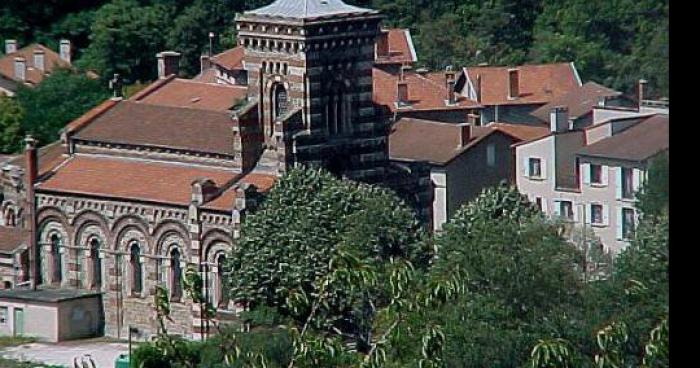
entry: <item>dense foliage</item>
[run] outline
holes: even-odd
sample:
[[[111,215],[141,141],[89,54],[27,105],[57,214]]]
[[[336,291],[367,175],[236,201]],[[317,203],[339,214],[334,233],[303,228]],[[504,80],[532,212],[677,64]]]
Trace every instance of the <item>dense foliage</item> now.
[[[0,152],[15,152],[19,150],[22,144],[21,133],[21,123],[24,117],[24,113],[20,104],[14,99],[8,97],[0,96]]]
[[[442,68],[447,65],[512,64],[531,62],[575,61],[584,80],[591,80],[628,92],[632,91],[638,79],[645,78],[650,81],[650,94],[655,97],[668,96],[668,0],[642,0],[589,1],[585,0],[458,0],[446,1],[424,0],[347,0],[348,3],[382,10],[386,15],[386,25],[410,28],[414,36],[420,64],[433,68]],[[199,55],[209,51],[208,32],[214,32],[213,49],[215,53],[234,45],[236,31],[233,23],[236,13],[268,4],[270,0],[81,0],[68,2],[46,1],[3,1],[0,5],[0,39],[16,38],[23,44],[33,41],[42,42],[55,49],[60,38],[69,37],[77,47],[78,65],[97,70],[106,80],[116,70],[129,81],[146,81],[155,78],[155,53],[167,48],[183,53],[182,71],[189,76],[199,71]]]

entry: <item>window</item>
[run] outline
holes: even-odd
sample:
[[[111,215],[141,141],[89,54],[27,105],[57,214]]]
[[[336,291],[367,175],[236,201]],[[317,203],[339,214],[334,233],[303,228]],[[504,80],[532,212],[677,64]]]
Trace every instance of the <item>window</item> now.
[[[132,295],[137,295],[141,293],[143,288],[142,275],[142,265],[140,261],[140,248],[137,242],[131,244],[130,251],[131,279],[131,289]]]
[[[559,204],[560,205],[559,210],[559,215],[563,218],[569,220],[573,220],[574,216],[573,215],[573,206],[571,201],[560,201]]]
[[[544,211],[542,202],[542,198],[540,197],[536,197],[535,201],[538,209],[541,209],[539,210]]]
[[[622,235],[623,239],[631,239],[633,235],[635,229],[634,218],[634,210],[629,208],[622,208]]]
[[[633,170],[629,168],[622,168],[622,175],[621,179],[622,183],[622,198],[627,199],[634,199],[633,180]]]
[[[288,98],[286,89],[282,85],[278,84],[274,91],[274,117],[277,118],[284,116],[287,112],[288,106]]]
[[[62,268],[60,248],[60,238],[57,234],[53,234],[50,238],[51,251],[53,263],[53,277],[52,281],[55,283],[62,283]]]
[[[0,307],[0,324],[4,325],[7,324],[8,314],[8,307],[4,306]]]
[[[593,184],[602,184],[602,167],[599,165],[590,164],[590,182]]]
[[[172,249],[170,257],[170,264],[171,273],[170,277],[171,281],[171,299],[174,301],[179,301],[182,297],[182,271],[181,267],[180,262],[181,255],[178,249]]]
[[[529,176],[538,178],[542,176],[541,167],[541,160],[538,158],[530,158],[529,161]]]
[[[99,255],[99,240],[96,238],[92,238],[89,243],[90,249],[90,257],[92,269],[92,279],[91,288],[99,290],[102,288],[102,263],[101,259]]]
[[[496,155],[495,144],[489,144],[487,147],[487,164],[492,167],[495,166],[496,162]]]
[[[226,292],[224,276],[225,256],[218,256],[217,263],[217,276],[216,274],[217,280],[218,305],[217,307],[224,310],[227,306],[229,301],[228,296]]]
[[[594,224],[603,224],[603,206],[599,204],[592,204],[591,207],[591,223]]]

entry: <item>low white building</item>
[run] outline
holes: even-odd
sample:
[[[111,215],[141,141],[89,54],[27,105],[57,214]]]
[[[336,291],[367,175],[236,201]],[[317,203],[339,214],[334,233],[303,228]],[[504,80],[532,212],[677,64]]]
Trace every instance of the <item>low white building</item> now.
[[[515,144],[516,160],[516,184],[520,191],[528,196],[532,202],[537,203],[545,214],[559,217],[573,225],[590,227],[607,250],[617,253],[627,245],[639,217],[635,210],[635,193],[643,183],[650,160],[660,154],[668,151],[668,114],[631,114],[627,109],[621,117],[605,110],[609,117],[605,120],[599,119],[592,125],[582,130],[570,130],[567,108],[561,107],[552,110],[550,121],[550,134],[541,138]]]

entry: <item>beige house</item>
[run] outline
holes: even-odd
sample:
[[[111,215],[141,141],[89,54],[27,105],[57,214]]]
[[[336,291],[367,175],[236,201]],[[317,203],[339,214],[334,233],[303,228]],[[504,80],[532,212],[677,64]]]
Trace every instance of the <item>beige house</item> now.
[[[558,217],[575,226],[590,227],[606,250],[616,254],[626,246],[637,222],[638,215],[635,211],[635,194],[640,188],[644,180],[649,161],[658,154],[668,151],[668,115],[624,112],[616,117],[611,111],[604,111],[610,118],[598,121],[584,130],[569,130],[568,109],[556,108],[551,111],[550,134],[542,138],[515,144],[517,175],[516,183],[519,190],[540,206],[545,214]]]

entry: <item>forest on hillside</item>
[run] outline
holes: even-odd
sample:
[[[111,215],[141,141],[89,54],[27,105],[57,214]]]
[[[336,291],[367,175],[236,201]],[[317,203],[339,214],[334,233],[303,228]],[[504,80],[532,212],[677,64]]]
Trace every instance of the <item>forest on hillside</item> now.
[[[583,79],[590,80],[627,92],[632,92],[639,78],[649,79],[650,97],[668,97],[668,0],[347,0],[347,3],[381,10],[386,16],[385,26],[410,28],[416,45],[420,65],[439,70],[448,65],[465,66],[485,63],[496,65],[565,61],[574,61]],[[117,71],[129,82],[153,80],[156,74],[155,53],[172,48],[184,55],[183,72],[191,76],[199,70],[199,54],[209,49],[208,32],[215,32],[214,53],[235,46],[235,28],[233,24],[236,13],[268,4],[270,0],[4,0],[0,4],[0,39],[15,38],[23,45],[38,41],[56,50],[61,37],[72,40],[77,58],[76,65],[81,68],[94,70],[106,78]]]

